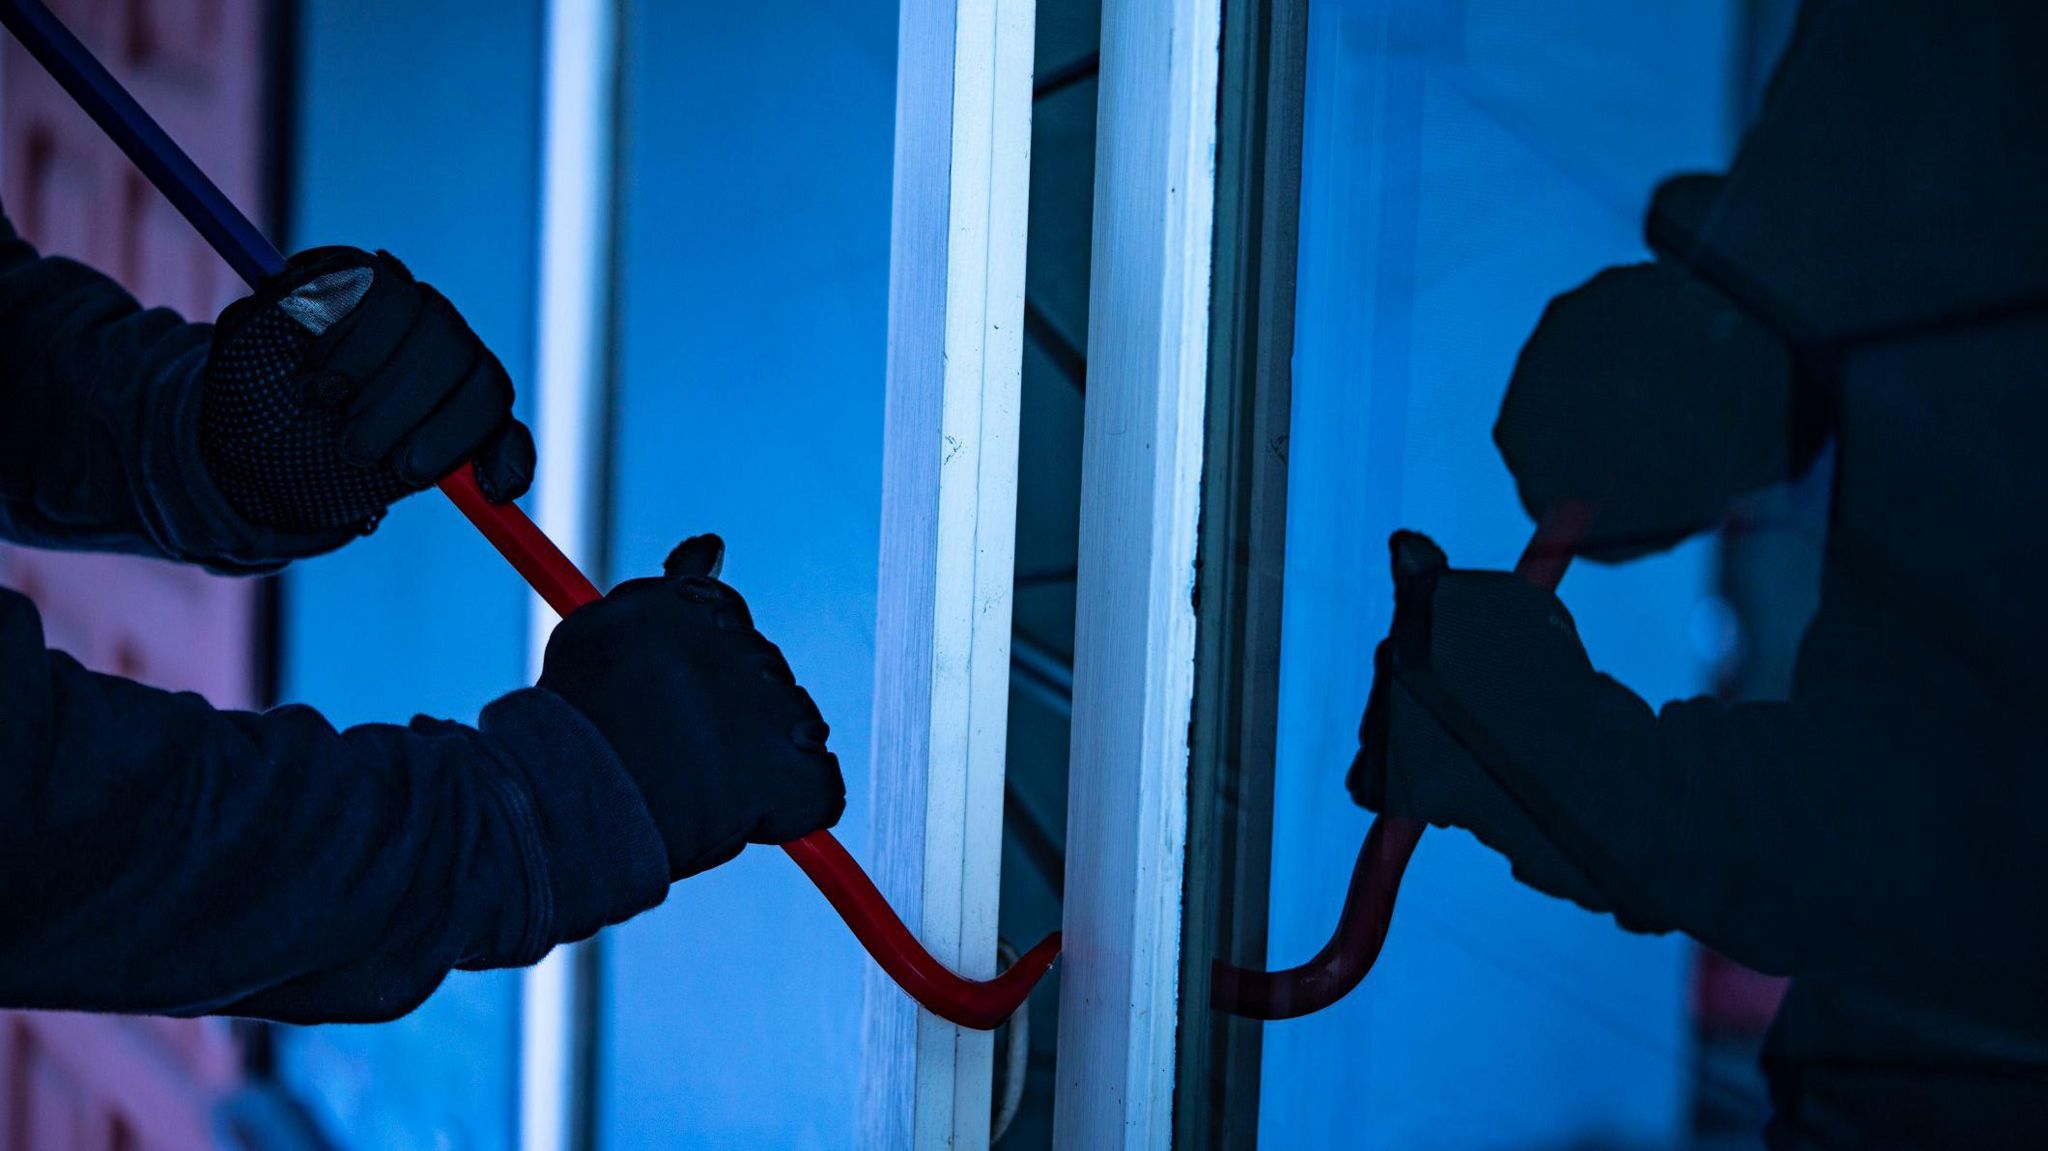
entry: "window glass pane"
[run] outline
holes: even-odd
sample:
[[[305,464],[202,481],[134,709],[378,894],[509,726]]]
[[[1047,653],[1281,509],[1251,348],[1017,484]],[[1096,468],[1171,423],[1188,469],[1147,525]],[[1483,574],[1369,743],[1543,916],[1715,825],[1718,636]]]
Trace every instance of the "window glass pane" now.
[[[1571,6],[1326,2],[1311,7],[1272,893],[1272,955],[1306,956],[1327,939],[1367,817],[1342,791],[1376,644],[1387,632],[1392,608],[1385,539],[1399,526],[1429,531],[1461,566],[1509,567],[1530,530],[1488,433],[1518,349],[1549,297],[1609,264],[1639,259],[1642,206],[1658,177],[1721,162],[1730,146],[1731,15],[1726,5],[1648,6],[1620,2]],[[1429,835],[1408,872],[1394,929],[1372,978],[1349,1000],[1316,1017],[1267,1028],[1260,1133],[1273,1146],[1329,1144],[1363,1120],[1378,1140],[1555,1145],[1595,1136],[1652,1142],[1672,1139],[1684,1125],[1692,1062],[1684,1018],[1689,945],[1678,937],[1641,938],[1514,882],[1505,861],[1461,831]],[[1583,636],[1606,668],[1653,700],[1691,694],[1707,685],[1687,625],[1708,592],[1705,544],[1619,571],[1580,568],[1568,589]]]
[[[896,38],[896,5],[646,3],[627,5],[618,383],[611,490],[615,515],[609,570],[618,578],[653,572],[682,536],[716,530],[729,544],[725,575],[744,593],[761,631],[779,645],[829,721],[850,799],[836,832],[857,858],[868,862],[868,764],[878,552]],[[860,1116],[862,979],[872,961],[783,852],[752,848],[732,863],[673,887],[664,905],[604,935],[598,1134],[604,1147],[844,1147],[856,1144]]]
[[[288,250],[338,242],[391,250],[452,299],[520,385],[521,417],[530,419],[541,7],[537,0],[420,4],[319,0],[299,6]],[[337,725],[404,721],[417,713],[473,721],[484,704],[525,680],[524,630],[528,592],[515,574],[444,499],[429,495],[400,502],[373,535],[331,555],[297,563],[284,575],[280,699],[313,704]],[[515,1143],[519,974],[455,972],[421,1009],[390,1025],[283,1029],[278,1046],[281,1072],[346,1146],[507,1148]]]
[[[1642,226],[1651,191],[1670,174],[1725,166],[1752,102],[1766,6],[1728,2],[1650,6],[1605,0],[1562,6],[1393,0],[1315,0],[1308,12],[1286,506],[1266,945],[1268,967],[1301,964],[1329,939],[1370,817],[1345,791],[1377,645],[1392,623],[1387,537],[1404,526],[1430,533],[1457,567],[1509,569],[1532,531],[1490,433],[1518,354],[1549,300],[1608,266],[1647,259]],[[1676,1145],[1716,1107],[1760,1122],[1753,1070],[1707,1063],[1694,1010],[1701,952],[1683,935],[1640,936],[1515,881],[1504,858],[1464,831],[1432,829],[1410,865],[1384,952],[1363,985],[1328,1011],[1267,1025],[1255,1040],[1256,1099],[1245,1076],[1201,1080],[1201,1088],[1239,1092],[1182,1132],[1189,1145],[1268,1146],[1469,1146]],[[1576,566],[1563,592],[1596,664],[1654,703],[1713,691],[1727,666],[1728,606],[1718,593],[1723,554],[1710,537],[1620,568]],[[1196,784],[1227,789],[1226,803],[1254,801],[1257,763],[1196,769]],[[1249,907],[1257,868],[1217,879]],[[1196,830],[1191,866],[1221,867]]]

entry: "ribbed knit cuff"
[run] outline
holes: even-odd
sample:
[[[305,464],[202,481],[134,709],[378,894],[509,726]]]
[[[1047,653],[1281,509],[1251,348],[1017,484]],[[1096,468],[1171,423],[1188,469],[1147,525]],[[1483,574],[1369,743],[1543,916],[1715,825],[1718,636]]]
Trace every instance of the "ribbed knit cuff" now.
[[[484,710],[479,727],[488,748],[504,765],[502,800],[519,837],[528,881],[527,917],[518,932],[506,932],[498,947],[507,953],[487,956],[473,966],[516,966],[536,961],[556,944],[579,940],[662,902],[669,886],[665,846],[639,791],[604,738],[578,711],[549,691],[525,688],[498,699]]]

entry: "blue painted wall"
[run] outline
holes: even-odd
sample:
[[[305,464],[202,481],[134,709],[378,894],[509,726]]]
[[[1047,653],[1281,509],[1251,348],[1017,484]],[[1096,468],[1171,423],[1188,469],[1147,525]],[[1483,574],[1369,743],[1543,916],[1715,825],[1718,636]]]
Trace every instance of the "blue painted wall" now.
[[[521,385],[531,378],[540,44],[539,0],[306,0],[300,5],[290,246],[340,242],[389,249],[451,297]],[[285,582],[283,698],[317,704],[338,723],[406,720],[417,712],[472,721],[485,701],[524,682],[524,592],[516,577],[445,501],[430,493],[401,504],[370,539],[292,570]],[[289,1030],[280,1050],[285,1073],[335,1134],[354,1147],[495,1149],[514,1146],[517,976],[456,974],[423,1009],[392,1025]]]
[[[864,847],[879,511],[896,15],[894,0],[772,0],[744,5],[646,1],[631,6],[619,423],[613,575],[650,573],[682,535],[715,529],[729,541],[726,577],[748,597],[762,631],[781,645],[827,717],[853,798],[840,831],[857,855]],[[607,934],[600,1142],[606,1148],[844,1148],[854,1143],[864,953],[782,852],[754,847],[732,865],[675,887],[663,908]]]
[[[825,710],[854,795],[842,832],[857,853],[863,845],[878,524],[896,5],[822,1],[755,5],[636,5],[629,14],[619,396],[611,570],[620,577],[651,571],[682,534],[717,529],[732,546],[727,570]],[[292,246],[338,241],[390,248],[450,295],[522,382],[532,363],[541,4],[308,0],[299,41]],[[677,888],[662,910],[607,936],[599,1130],[606,1146],[841,1147],[853,1138],[863,953],[782,853],[758,849],[719,873]],[[420,712],[464,718],[524,678],[523,590],[453,510],[431,495],[401,506],[371,539],[293,571],[286,586],[284,697],[319,704],[339,722],[400,720]],[[284,1073],[350,1147],[506,1148],[515,1144],[517,981],[508,973],[455,976],[420,1012],[387,1027],[294,1029],[283,1044]]]
[[[1311,17],[1271,928],[1275,961],[1298,962],[1326,938],[1367,819],[1341,790],[1370,676],[1370,654],[1391,616],[1385,537],[1400,525],[1431,531],[1461,566],[1509,566],[1529,532],[1488,432],[1516,352],[1547,299],[1610,263],[1640,258],[1641,209],[1659,175],[1719,163],[1729,147],[1732,5],[1722,0],[1659,4],[1596,0],[1544,5],[1452,0],[1317,0]],[[1336,1010],[1267,1028],[1261,1111],[1262,1142],[1271,1148],[1673,1146],[1684,1132],[1691,1055],[1684,1000],[1690,945],[1679,938],[1643,938],[1513,883],[1504,862],[1463,833],[1433,831],[1411,867],[1388,945],[1371,980]],[[1655,701],[1699,691],[1703,667],[1691,634],[1706,591],[1706,548],[1699,546],[1622,570],[1576,569],[1563,587],[1596,662]]]

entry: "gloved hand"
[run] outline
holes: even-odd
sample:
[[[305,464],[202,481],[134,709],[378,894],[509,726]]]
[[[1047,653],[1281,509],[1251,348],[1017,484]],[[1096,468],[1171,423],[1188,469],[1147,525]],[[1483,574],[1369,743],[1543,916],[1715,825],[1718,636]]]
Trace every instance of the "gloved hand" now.
[[[599,729],[635,780],[664,840],[673,880],[707,870],[734,858],[747,843],[781,844],[834,824],[843,812],[845,788],[836,758],[826,747],[829,731],[811,697],[796,682],[779,649],[755,630],[745,601],[718,578],[724,544],[708,534],[686,540],[668,557],[662,577],[631,580],[562,621],[549,640],[538,686],[564,698]]]
[[[472,457],[480,487],[494,503],[515,499],[529,487],[535,463],[532,436],[511,414],[513,387],[503,368],[447,300],[386,253],[327,246],[299,253],[282,273],[227,308],[216,323],[201,405],[200,452],[209,475],[235,511],[252,524],[286,533],[363,533],[372,529],[392,502],[437,482]]]
[[[1611,563],[1667,548],[1723,519],[1736,497],[1795,476],[1817,447],[1795,408],[1793,353],[1773,331],[1679,265],[1662,261],[1606,269],[1583,285],[1552,300],[1519,356],[1494,429],[1495,442],[1517,482],[1520,498],[1534,520],[1566,501],[1598,505],[1600,517],[1577,549],[1581,555]]]
[[[1573,840],[1554,825],[1561,817],[1543,768],[1558,766],[1550,757],[1519,758],[1520,750],[1544,745],[1544,726],[1575,720],[1574,696],[1582,696],[1595,677],[1564,604],[1514,573],[1451,569],[1443,552],[1428,537],[1404,530],[1391,538],[1396,607],[1390,634],[1375,650],[1375,676],[1359,731],[1360,746],[1346,781],[1355,802],[1370,810],[1465,829],[1509,859],[1517,879],[1595,911],[1611,910],[1602,888],[1560,844]]]

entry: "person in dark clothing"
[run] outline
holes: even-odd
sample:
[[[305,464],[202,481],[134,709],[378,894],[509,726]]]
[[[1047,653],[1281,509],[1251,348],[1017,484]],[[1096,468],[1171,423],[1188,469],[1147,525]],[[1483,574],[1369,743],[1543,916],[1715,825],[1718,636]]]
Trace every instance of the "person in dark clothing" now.
[[[1561,601],[1506,573],[1458,570],[1423,536],[1395,537],[1396,620],[1381,649],[1349,789],[1363,806],[1466,829],[1508,857],[1521,880],[1645,931],[1682,931],[1750,967],[1794,977],[1764,1054],[1776,1112],[1766,1136],[1775,1148],[2048,1146],[2048,610],[2038,588],[2048,564],[2048,494],[2038,445],[2048,406],[2048,6],[2016,1],[1808,0],[1760,115],[1725,176],[1678,176],[1657,190],[1646,225],[1654,262],[1608,270],[1551,303],[1518,360],[1494,434],[1532,517],[1567,506],[1594,509],[1579,555],[1614,562],[1661,549],[1716,523],[1740,496],[1802,473],[1832,444],[1836,467],[1819,608],[1804,638],[1791,699],[1767,703],[1675,702],[1658,711],[1594,668]]]
[[[30,601],[0,590],[0,1006],[192,1015],[218,1012],[296,1022],[389,1020],[415,1008],[451,970],[516,966],[660,903],[670,882],[730,860],[748,843],[782,843],[837,821],[845,790],[818,711],[734,590],[716,579],[723,545],[699,536],[676,549],[662,577],[630,581],[567,619],[550,639],[539,684],[492,702],[476,727],[436,719],[337,730],[304,705],[242,713],[87,670],[46,646]],[[308,252],[209,327],[140,306],[110,280],[71,260],[41,257],[0,219],[0,537],[27,545],[153,554],[229,573],[264,573],[369,532],[391,503],[472,460],[487,496],[502,503],[526,490],[535,458],[504,371],[448,302],[388,255],[338,247]]]

